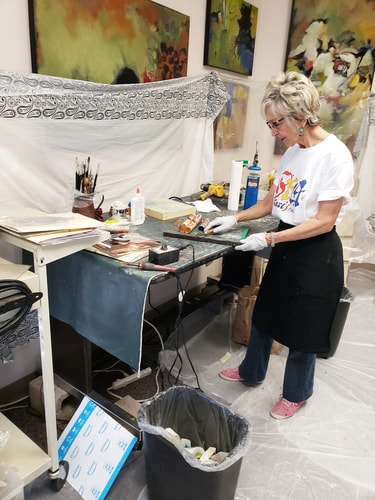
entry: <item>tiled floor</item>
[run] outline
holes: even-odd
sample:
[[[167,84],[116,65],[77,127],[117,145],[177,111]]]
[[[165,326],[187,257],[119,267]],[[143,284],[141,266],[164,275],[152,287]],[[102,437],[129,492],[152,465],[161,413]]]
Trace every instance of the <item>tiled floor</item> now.
[[[235,500],[281,499],[334,500],[375,499],[375,484],[373,478],[375,467],[375,364],[375,273],[357,268],[350,272],[348,286],[356,298],[351,305],[340,344],[335,355],[331,359],[317,359],[314,395],[292,420],[278,421],[269,416],[269,410],[280,395],[286,352],[285,347],[279,356],[272,356],[265,382],[257,388],[249,388],[240,383],[231,383],[218,378],[217,373],[223,366],[222,357],[228,352],[225,366],[236,366],[242,358],[245,348],[231,343],[229,332],[231,316],[229,307],[219,314],[205,308],[184,320],[188,358],[184,348],[180,349],[182,364],[179,382],[197,386],[197,377],[202,390],[228,405],[232,410],[246,418],[251,424],[251,443],[242,462]],[[121,471],[107,497],[111,500],[147,500],[143,451],[134,451]],[[59,493],[50,492],[47,478],[41,477],[26,488],[25,500],[54,498],[71,500],[80,498],[67,482]],[[166,367],[171,365],[176,355],[167,342],[162,359]]]

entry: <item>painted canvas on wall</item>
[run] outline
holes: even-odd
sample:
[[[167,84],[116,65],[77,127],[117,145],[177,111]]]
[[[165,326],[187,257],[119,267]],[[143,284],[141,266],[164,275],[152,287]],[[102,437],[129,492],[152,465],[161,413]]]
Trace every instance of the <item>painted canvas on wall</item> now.
[[[303,0],[294,0],[290,28],[287,51],[286,69],[303,72],[314,82],[322,98],[321,115],[324,127],[338,136],[352,150],[355,143],[369,96],[374,73],[375,41],[375,0],[316,0],[310,3]]]
[[[236,83],[223,81],[231,98],[224,106],[218,117],[216,118],[214,126],[214,145],[215,149],[234,149],[242,147],[246,122],[246,115],[249,91],[249,87]]]
[[[207,0],[206,19],[205,45],[204,50],[204,64],[210,66],[246,75],[252,75],[255,45],[256,32],[258,13],[258,8],[243,0],[232,0],[228,2],[221,0]]]
[[[187,70],[189,31],[189,17],[148,0],[72,0],[29,0],[30,35],[33,72],[43,74],[103,83],[131,83],[157,81],[186,76]]]

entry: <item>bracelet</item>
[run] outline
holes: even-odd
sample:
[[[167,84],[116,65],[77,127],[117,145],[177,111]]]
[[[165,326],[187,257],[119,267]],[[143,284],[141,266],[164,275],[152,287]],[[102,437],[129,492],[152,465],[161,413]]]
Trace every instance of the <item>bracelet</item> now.
[[[271,247],[275,247],[275,232],[271,232]]]

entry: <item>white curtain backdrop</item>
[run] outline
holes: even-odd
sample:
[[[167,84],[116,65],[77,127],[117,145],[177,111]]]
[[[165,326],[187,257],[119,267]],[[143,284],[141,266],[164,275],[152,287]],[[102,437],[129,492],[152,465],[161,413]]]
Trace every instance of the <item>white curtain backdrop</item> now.
[[[375,133],[375,96],[372,96],[369,100],[366,128],[366,150],[363,158],[359,175],[358,201],[364,216],[366,218],[375,213]]]
[[[362,147],[367,146],[361,162],[359,174],[359,183],[357,197],[355,201],[356,217],[356,221],[350,260],[353,262],[375,264],[375,198],[374,194],[375,190],[375,165],[374,161],[375,155],[375,97],[373,94],[368,101],[368,105],[356,146],[358,153]]]
[[[90,156],[93,172],[100,163],[96,192],[105,194],[104,211],[108,210],[115,200],[129,201],[139,185],[147,201],[155,198],[186,195],[198,190],[201,183],[212,181],[214,172],[213,121],[229,97],[217,73],[213,71],[204,75],[145,84],[109,85],[33,74],[0,72],[0,192],[2,208],[7,211],[27,207],[49,212],[59,212],[71,209],[75,182],[76,160],[85,160]]]

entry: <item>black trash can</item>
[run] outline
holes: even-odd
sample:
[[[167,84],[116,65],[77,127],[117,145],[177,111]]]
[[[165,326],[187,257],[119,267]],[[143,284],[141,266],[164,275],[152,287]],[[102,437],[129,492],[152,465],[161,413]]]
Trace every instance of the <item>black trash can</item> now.
[[[354,299],[354,295],[345,287],[343,287],[340,300],[332,323],[330,335],[330,348],[327,353],[323,353],[318,355],[319,358],[324,358],[326,359],[333,356],[335,353],[339,344],[349,310],[350,306]]]
[[[197,389],[186,386],[175,386],[163,392],[148,402],[142,404],[137,417],[139,426],[142,431],[148,496],[148,500],[234,500],[242,459],[250,444],[250,426],[246,419],[236,414],[225,406],[213,400]],[[228,455],[221,464],[209,465],[202,463],[191,455],[178,440],[171,438],[168,428],[172,429],[182,438],[187,438],[191,440],[192,447],[199,446],[205,449],[212,446],[218,451],[228,452]]]

